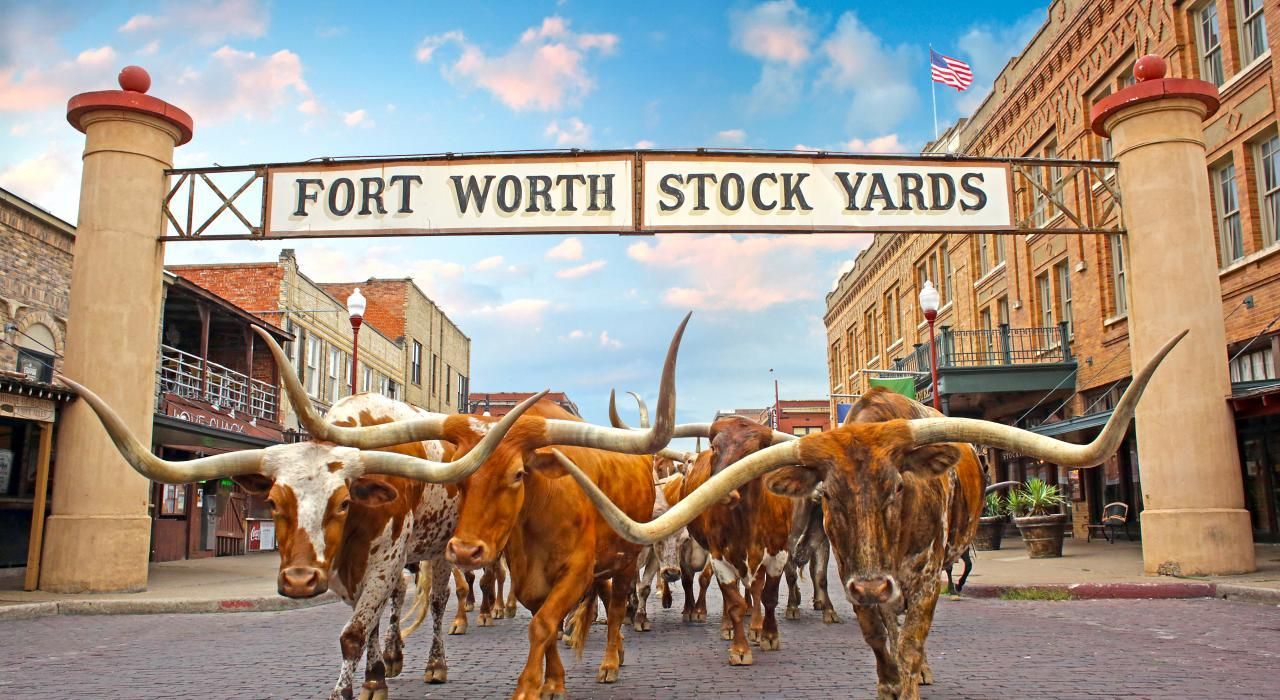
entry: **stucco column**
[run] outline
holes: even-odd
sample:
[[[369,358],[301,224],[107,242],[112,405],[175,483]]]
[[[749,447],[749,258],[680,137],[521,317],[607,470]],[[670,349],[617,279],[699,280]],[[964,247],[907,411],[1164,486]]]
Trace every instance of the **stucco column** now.
[[[1136,427],[1144,508],[1141,518],[1145,573],[1190,575],[1239,573],[1255,570],[1250,518],[1243,506],[1243,487],[1232,414],[1226,400],[1230,387],[1203,125],[1219,106],[1217,88],[1203,80],[1165,79],[1166,65],[1159,56],[1144,56],[1134,68],[1139,82],[1097,103],[1090,114],[1095,133],[1112,138],[1127,233],[1126,274],[1132,366],[1142,367],[1161,345],[1184,328],[1191,332],[1163,363],[1137,408]]]
[[[191,140],[192,120],[183,111],[145,94],[151,79],[141,68],[129,67],[119,74],[122,90],[84,93],[68,101],[68,122],[86,135],[63,372],[101,395],[121,416],[137,437],[148,445],[151,436],[163,273],[162,206],[175,146]],[[64,409],[59,422],[52,506],[42,558],[40,589],[61,592],[135,591],[146,588],[150,542],[149,482],[125,463],[88,407],[77,400]]]

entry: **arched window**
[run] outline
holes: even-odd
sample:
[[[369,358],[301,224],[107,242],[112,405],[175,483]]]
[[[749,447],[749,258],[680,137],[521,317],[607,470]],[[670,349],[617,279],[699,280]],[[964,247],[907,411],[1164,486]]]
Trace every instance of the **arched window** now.
[[[34,381],[51,382],[56,352],[54,335],[47,326],[37,323],[17,333],[18,356],[16,369]]]

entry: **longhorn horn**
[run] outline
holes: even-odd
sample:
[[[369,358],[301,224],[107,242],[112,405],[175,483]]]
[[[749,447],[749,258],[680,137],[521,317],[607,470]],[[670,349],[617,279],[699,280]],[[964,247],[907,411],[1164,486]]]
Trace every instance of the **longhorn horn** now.
[[[624,422],[617,411],[616,402],[616,390],[611,389],[609,404],[609,416],[611,425],[615,428],[631,430],[629,425]],[[635,392],[627,391],[633,397],[638,405],[640,425],[641,429],[646,429],[650,428],[648,407],[641,396]]]
[[[446,414],[433,413],[408,421],[400,421],[373,426],[353,427],[336,426],[324,420],[315,410],[298,377],[283,350],[270,334],[256,326],[251,328],[264,340],[279,369],[285,392],[298,417],[300,423],[312,439],[363,449],[372,449],[427,440],[443,439]]]
[[[651,544],[670,536],[684,527],[704,511],[722,500],[724,496],[765,473],[784,466],[802,464],[801,449],[802,440],[790,441],[755,452],[716,474],[657,518],[645,523],[639,523],[629,517],[583,472],[571,460],[558,450],[552,450],[559,462],[577,482],[606,521],[623,538],[638,544]]]
[[[368,450],[360,452],[360,462],[365,472],[403,477],[431,483],[455,483],[468,477],[487,461],[507,433],[515,424],[523,413],[544,397],[550,390],[544,390],[524,400],[491,427],[479,443],[463,457],[451,462],[439,462],[399,453]]]
[[[1073,468],[1091,467],[1099,464],[1116,451],[1135,412],[1137,403],[1155,371],[1165,357],[1189,332],[1184,330],[1165,344],[1132,380],[1101,433],[1091,443],[1084,445],[1068,443],[1003,424],[971,419],[947,417],[907,420],[915,445],[956,442],[987,445],[1033,457],[1052,463]]]
[[[712,423],[689,423],[676,425],[673,431],[673,438],[710,438]],[[787,434],[773,429],[772,434],[771,445],[775,445],[796,440],[798,436]]]
[[[1019,486],[1023,482],[1013,481],[1004,481],[1002,482],[998,482],[985,487],[984,491],[984,495],[1008,488]]]
[[[221,477],[260,473],[263,449],[246,450],[210,456],[188,461],[176,462],[164,460],[155,456],[133,435],[119,415],[102,399],[85,387],[62,375],[57,375],[57,380],[77,393],[95,413],[122,457],[140,474],[154,481],[171,484],[181,484]]]
[[[637,401],[640,425],[641,430],[650,428],[648,407],[643,399],[638,393],[629,391],[627,392]]]

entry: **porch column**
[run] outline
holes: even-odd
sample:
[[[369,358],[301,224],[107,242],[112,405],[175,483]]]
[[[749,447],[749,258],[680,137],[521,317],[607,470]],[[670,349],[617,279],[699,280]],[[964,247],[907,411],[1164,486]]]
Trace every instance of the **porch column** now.
[[[1137,83],[1095,104],[1090,115],[1094,132],[1112,139],[1122,196],[1127,248],[1125,255],[1132,367],[1142,367],[1165,342],[1185,328],[1191,332],[1165,360],[1137,408],[1136,423],[1144,509],[1142,520],[1144,569],[1147,574],[1199,575],[1240,573],[1255,570],[1250,518],[1243,506],[1243,487],[1232,415],[1226,399],[1230,390],[1208,175],[1202,122],[1219,109],[1218,89],[1204,81],[1165,77],[1166,62],[1158,56],[1143,56],[1134,67]]]
[[[146,94],[151,79],[143,69],[129,66],[120,73],[120,90],[83,93],[69,100],[67,117],[72,126],[86,135],[66,348],[63,373],[91,388],[112,406],[142,443],[150,445],[162,291],[163,245],[156,239],[163,233],[163,201],[168,190],[164,169],[171,167],[174,148],[191,140],[192,120],[184,111]],[[91,410],[81,401],[74,401],[63,412],[57,442],[57,469],[40,578],[41,590],[64,592],[136,591],[146,588],[151,523],[147,508],[149,483],[124,462]]]

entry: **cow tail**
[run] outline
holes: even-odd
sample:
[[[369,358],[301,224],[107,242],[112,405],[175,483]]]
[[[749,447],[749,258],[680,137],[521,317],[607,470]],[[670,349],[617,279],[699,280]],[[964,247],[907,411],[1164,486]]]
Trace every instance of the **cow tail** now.
[[[595,621],[597,613],[597,597],[593,586],[587,591],[582,601],[572,616],[572,628],[568,646],[574,650],[576,659],[580,661],[583,657],[586,642],[590,629]]]
[[[424,562],[419,567],[416,585],[417,590],[412,608],[410,612],[413,620],[410,624],[401,631],[401,641],[405,640],[424,623],[430,607],[434,562]]]

